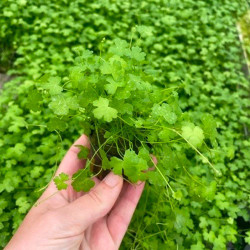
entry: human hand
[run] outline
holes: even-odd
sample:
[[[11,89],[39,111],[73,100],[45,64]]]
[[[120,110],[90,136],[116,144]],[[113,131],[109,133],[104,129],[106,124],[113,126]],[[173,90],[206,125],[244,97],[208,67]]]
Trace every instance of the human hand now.
[[[95,180],[96,184],[94,188],[86,194],[74,191],[70,184],[66,190],[58,192],[53,180],[38,201],[38,206],[32,208],[27,215],[19,228],[5,249],[8,250],[23,250],[72,249],[78,249],[109,250],[118,249],[128,226],[144,187],[144,183],[133,186],[123,181],[122,177],[109,173],[103,181]],[[60,165],[56,175],[62,172],[70,175],[70,176],[85,165],[86,161],[78,159],[77,155],[79,150],[75,145],[83,145],[89,147],[89,142],[86,136],[82,135],[68,151]]]

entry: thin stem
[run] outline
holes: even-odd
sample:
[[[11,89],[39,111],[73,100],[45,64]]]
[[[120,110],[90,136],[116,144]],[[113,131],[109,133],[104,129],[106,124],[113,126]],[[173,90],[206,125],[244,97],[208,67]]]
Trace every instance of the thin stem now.
[[[195,150],[203,159],[206,163],[208,163],[217,174],[220,174],[220,172],[216,169],[214,167],[208,159],[208,158],[203,155],[195,146],[184,137],[177,131],[174,129],[167,128],[169,129],[176,133],[177,134],[181,137]]]
[[[151,160],[154,165],[154,166],[160,174],[163,179],[167,185],[170,189],[173,195],[174,193],[174,192],[167,180],[161,171],[157,166],[151,157]]]
[[[55,192],[50,195],[42,200],[34,204],[34,207],[36,207],[42,203],[49,199],[55,195],[60,192],[59,190]]]

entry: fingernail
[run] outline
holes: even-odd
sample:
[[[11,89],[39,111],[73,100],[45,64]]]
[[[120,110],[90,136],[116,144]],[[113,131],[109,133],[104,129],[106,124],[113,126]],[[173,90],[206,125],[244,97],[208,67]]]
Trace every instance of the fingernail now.
[[[116,175],[111,172],[112,173],[110,173],[105,177],[104,181],[108,186],[113,187],[117,185],[120,181],[121,177],[117,175]]]

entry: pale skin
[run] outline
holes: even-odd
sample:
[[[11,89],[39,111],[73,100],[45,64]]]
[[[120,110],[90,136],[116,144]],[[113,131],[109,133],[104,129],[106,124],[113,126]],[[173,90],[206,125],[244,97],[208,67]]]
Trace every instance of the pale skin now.
[[[56,187],[52,181],[38,200],[37,206],[32,207],[19,228],[4,250],[48,250],[52,249],[69,250],[73,249],[96,250],[113,250],[118,249],[120,245],[131,219],[144,187],[144,183],[132,185],[123,180],[120,176],[109,173],[102,182],[95,178],[96,185],[89,193],[74,192],[70,184],[66,190],[58,192]],[[87,136],[82,135],[71,147],[65,156],[58,169],[56,175],[62,172],[69,174],[71,176],[79,169],[85,167],[85,161],[79,160],[77,156],[79,149],[73,145],[83,145],[89,147],[89,142]]]

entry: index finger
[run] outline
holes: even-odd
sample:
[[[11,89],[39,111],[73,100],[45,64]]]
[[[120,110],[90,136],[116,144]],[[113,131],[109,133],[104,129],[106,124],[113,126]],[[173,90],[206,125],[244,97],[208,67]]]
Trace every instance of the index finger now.
[[[90,143],[88,137],[85,135],[81,135],[74,143],[67,152],[59,166],[57,171],[56,172],[55,176],[57,176],[62,172],[69,175],[70,177],[81,168],[85,167],[86,160],[80,159],[78,158],[78,154],[80,150],[76,145],[82,145],[87,147],[90,148]],[[53,180],[52,180],[43,195],[43,196],[50,195],[58,190],[57,189],[57,188]]]

